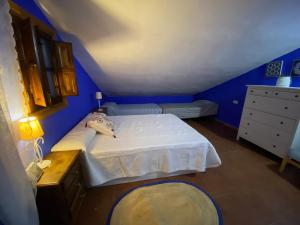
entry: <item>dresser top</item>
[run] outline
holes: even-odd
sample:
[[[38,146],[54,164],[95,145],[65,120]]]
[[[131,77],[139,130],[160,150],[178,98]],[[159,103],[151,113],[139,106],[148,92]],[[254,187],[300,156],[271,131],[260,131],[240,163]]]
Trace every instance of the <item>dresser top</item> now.
[[[300,90],[300,88],[298,87],[280,87],[276,86],[262,85],[245,85],[248,87],[256,89],[268,89],[282,91],[291,92],[295,92],[293,91],[299,92]]]

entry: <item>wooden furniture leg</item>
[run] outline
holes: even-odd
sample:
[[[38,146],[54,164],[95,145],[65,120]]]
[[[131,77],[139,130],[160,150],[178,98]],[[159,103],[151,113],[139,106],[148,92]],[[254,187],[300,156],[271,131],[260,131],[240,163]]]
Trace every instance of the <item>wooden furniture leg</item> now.
[[[288,163],[289,159],[288,157],[285,157],[282,161],[281,165],[279,169],[279,172],[282,173],[286,167],[287,163]]]

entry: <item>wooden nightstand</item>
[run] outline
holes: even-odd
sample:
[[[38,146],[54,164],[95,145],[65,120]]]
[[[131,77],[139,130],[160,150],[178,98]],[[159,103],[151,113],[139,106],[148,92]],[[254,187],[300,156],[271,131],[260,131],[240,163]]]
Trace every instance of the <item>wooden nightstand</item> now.
[[[107,114],[108,110],[107,111],[107,107],[101,107],[99,110],[98,108],[92,111],[93,112],[98,112]]]
[[[51,166],[45,169],[42,176],[37,184],[37,196],[36,200],[39,213],[40,221],[40,225],[65,225],[74,224],[82,204],[86,195],[86,193],[82,179],[82,176],[80,162],[80,150],[74,150],[70,151],[52,152],[44,158],[52,161]]]

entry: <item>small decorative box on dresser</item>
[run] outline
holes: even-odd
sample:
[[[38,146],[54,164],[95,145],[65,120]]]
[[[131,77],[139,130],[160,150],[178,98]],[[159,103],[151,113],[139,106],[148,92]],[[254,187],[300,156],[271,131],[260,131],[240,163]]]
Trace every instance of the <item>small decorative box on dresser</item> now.
[[[300,115],[300,88],[287,88],[271,86],[255,86],[249,85],[248,88],[237,138],[241,137],[265,149],[282,158],[286,156],[290,147],[293,142],[300,141],[295,138],[296,131],[300,129],[299,123]]]
[[[82,179],[80,163],[80,150],[73,151],[52,152],[44,158],[51,160],[52,162],[50,167],[45,169],[43,174],[37,184],[37,204],[41,225],[65,225],[74,224],[75,221],[86,194]]]

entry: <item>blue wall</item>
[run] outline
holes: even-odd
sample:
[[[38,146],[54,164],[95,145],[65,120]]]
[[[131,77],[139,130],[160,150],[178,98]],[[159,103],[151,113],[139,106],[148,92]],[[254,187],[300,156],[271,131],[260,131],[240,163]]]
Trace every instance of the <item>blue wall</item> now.
[[[75,66],[77,78],[78,87],[79,91],[79,96],[68,97],[68,106],[44,119],[41,123],[43,128],[45,132],[44,138],[46,143],[42,146],[44,153],[48,153],[51,147],[69,131],[76,124],[89,112],[93,109],[97,107],[97,102],[95,99],[95,92],[99,90],[97,86],[93,82],[77,60],[75,58]],[[33,0],[14,0],[14,2],[30,13],[35,16],[39,19],[53,28],[45,16]]]
[[[105,97],[105,102],[111,102],[109,101],[115,102],[119,104],[130,104],[149,103],[158,103],[156,104],[165,103],[188,103],[193,101],[194,96],[192,95],[185,95],[183,96],[127,96]]]
[[[48,153],[53,145],[60,139],[92,109],[97,108],[97,103],[94,97],[95,92],[99,90],[82,67],[79,62],[75,59],[76,72],[79,91],[79,96],[73,97],[68,97],[68,106],[65,108],[41,121],[45,133],[44,137],[45,141],[43,148],[44,153]],[[103,103],[107,101],[113,101],[120,104],[141,103],[166,103],[189,102],[193,101],[193,94],[188,96],[127,96],[109,97],[105,96]],[[39,19],[54,29],[54,28],[47,18],[33,0],[12,0],[25,10]]]
[[[254,69],[236,78],[230,80],[215,87],[201,93],[195,95],[195,99],[204,99],[211,100],[219,104],[219,112],[217,116],[217,119],[238,128],[240,120],[244,103],[246,92],[246,85],[275,85],[277,78],[271,78],[265,77],[266,64],[263,65]],[[293,60],[300,59],[300,49],[295,50],[274,60],[284,60],[283,74],[290,74],[292,67]],[[291,86],[296,87],[300,87],[300,78],[298,77],[293,79]],[[238,100],[239,104],[236,105],[231,102],[234,100]]]
[[[167,103],[190,102],[196,99],[206,99],[214,101],[219,104],[219,112],[216,118],[238,128],[244,102],[246,91],[246,85],[254,84],[275,85],[276,81],[276,78],[267,78],[264,76],[266,64],[265,64],[240,76],[194,96],[190,95],[184,96],[125,96],[109,97],[105,96],[104,101],[113,101],[120,104],[143,103]],[[51,146],[57,142],[61,137],[77,123],[92,109],[97,107],[97,103],[94,98],[94,95],[98,88],[93,82],[77,60],[75,60],[79,90],[79,96],[75,97],[69,97],[68,100],[69,106],[42,121],[42,125],[45,131],[45,144],[42,148],[47,152],[50,150]],[[33,0],[14,0],[14,2],[50,26],[53,27],[46,17]],[[289,74],[291,70],[293,59],[300,59],[300,49],[299,49],[274,60],[284,60],[283,74]],[[300,78],[294,78],[292,86],[300,87]],[[240,103],[236,105],[231,102],[237,99]]]
[[[95,99],[95,93],[98,89],[89,76],[80,65],[76,59],[75,62],[75,66],[76,70],[77,80],[79,91],[79,96],[74,96],[68,97],[68,106],[46,118],[45,120],[41,121],[45,133],[44,137],[45,141],[43,148],[46,152],[49,152],[50,148],[84,117],[93,109],[97,108],[97,102]]]

